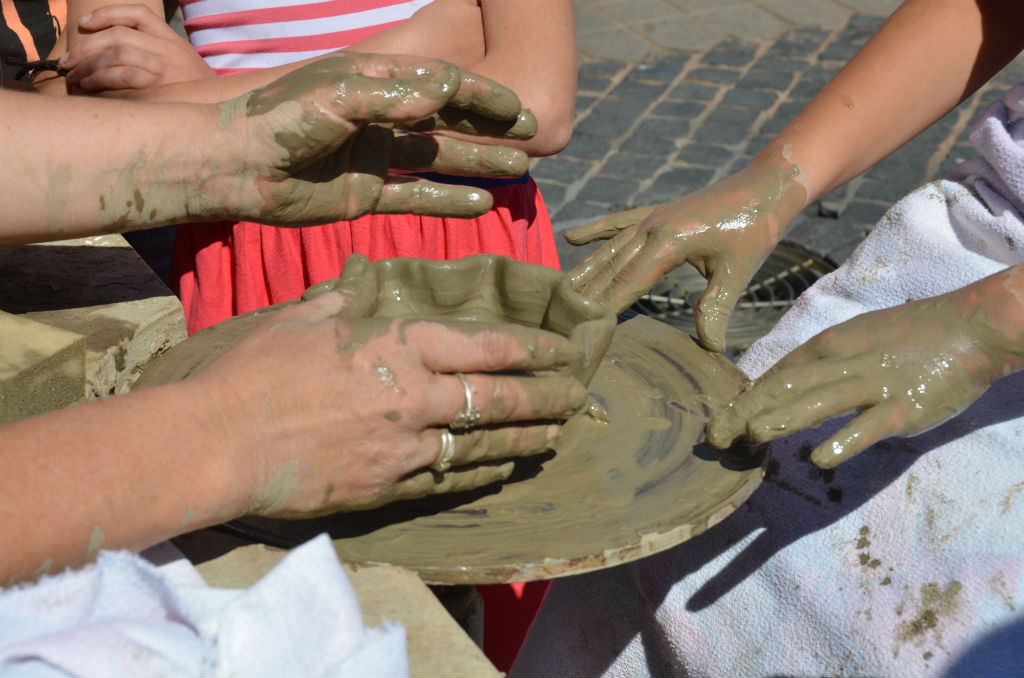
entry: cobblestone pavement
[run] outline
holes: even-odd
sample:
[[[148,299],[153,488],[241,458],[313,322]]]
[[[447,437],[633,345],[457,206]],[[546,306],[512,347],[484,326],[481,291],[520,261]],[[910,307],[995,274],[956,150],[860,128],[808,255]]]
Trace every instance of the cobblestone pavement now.
[[[883,0],[757,0],[575,0],[580,65],[575,135],[560,155],[536,160],[532,173],[545,195],[557,232],[627,208],[664,203],[736,171],[794,116],[880,25],[899,2]],[[970,124],[987,105],[1024,76],[1020,58],[973,97],[860,178],[807,208],[791,227],[785,238],[840,264],[894,201],[920,184],[943,175],[957,161],[974,155],[965,137]],[[594,247],[574,248],[560,241],[564,269],[570,268]]]

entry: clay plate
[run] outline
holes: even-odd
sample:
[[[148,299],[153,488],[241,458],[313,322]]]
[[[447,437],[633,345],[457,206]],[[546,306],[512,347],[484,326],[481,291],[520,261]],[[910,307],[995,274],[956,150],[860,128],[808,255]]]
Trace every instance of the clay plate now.
[[[523,467],[513,481],[481,492],[398,503],[375,510],[299,521],[285,521],[252,517],[230,524],[251,538],[280,546],[292,546],[325,531],[331,534],[340,557],[351,563],[387,563],[415,569],[428,584],[477,584],[550,579],[626,563],[685,542],[730,515],[760,485],[765,454],[720,461],[700,440],[708,417],[740,389],[744,377],[727,358],[701,350],[689,336],[653,319],[639,317],[620,325],[591,383],[591,394],[607,408],[609,424],[597,423],[582,414],[568,421],[556,452]]]

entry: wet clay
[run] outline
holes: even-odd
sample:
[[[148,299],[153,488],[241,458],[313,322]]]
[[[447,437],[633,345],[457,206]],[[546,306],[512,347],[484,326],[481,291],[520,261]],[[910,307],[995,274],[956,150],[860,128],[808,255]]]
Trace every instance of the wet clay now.
[[[707,420],[740,390],[745,378],[728,359],[699,348],[688,336],[658,321],[639,317],[614,329],[614,315],[574,292],[560,272],[491,255],[478,255],[447,263],[405,258],[371,262],[354,254],[341,277],[309,288],[306,299],[337,290],[352,299],[343,316],[353,318],[415,317],[479,323],[513,322],[562,334],[584,349],[584,359],[561,370],[590,383],[591,396],[607,415],[603,422],[586,413],[570,418],[550,452],[517,461],[509,481],[482,489],[399,502],[376,509],[297,521],[250,518],[232,524],[264,542],[293,546],[325,530],[335,537],[339,553],[347,561],[397,564],[417,570],[427,581],[442,583],[485,583],[544,579],[620,564],[670,547],[700,533],[729,514],[758,486],[763,474],[755,458],[740,468],[724,466],[700,440]],[[145,371],[137,386],[177,381],[202,369],[266,318],[273,308],[237,317],[199,333],[160,358]]]
[[[701,349],[686,335],[658,321],[641,317],[620,325],[591,383],[591,394],[605,407],[610,420],[605,425],[581,414],[569,419],[555,445],[557,451],[519,462],[510,482],[478,491],[398,503],[375,510],[300,521],[248,518],[231,524],[251,537],[281,546],[295,545],[325,530],[333,536],[340,558],[353,563],[389,563],[416,570],[426,582],[454,584],[498,583],[552,578],[618,565],[667,549],[703,532],[734,511],[762,481],[764,456],[751,458],[741,465],[721,463],[701,440],[705,422],[738,392],[745,378],[725,357]]]

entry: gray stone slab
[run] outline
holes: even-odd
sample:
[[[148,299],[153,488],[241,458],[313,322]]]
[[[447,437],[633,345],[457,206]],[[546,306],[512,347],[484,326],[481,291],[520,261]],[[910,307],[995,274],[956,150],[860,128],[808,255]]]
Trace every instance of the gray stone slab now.
[[[675,151],[678,141],[688,137],[690,125],[677,119],[659,118],[647,118],[640,123],[634,134],[624,141],[621,147],[622,151],[645,155],[652,155],[667,157]]]
[[[655,44],[665,50],[686,50],[691,51],[708,49],[724,35],[717,30],[695,22],[689,18],[672,18],[639,24],[635,28]]]
[[[82,335],[19,316],[0,311],[0,425],[10,423],[67,406],[85,398],[85,346],[86,338]]]
[[[699,165],[717,168],[726,167],[732,162],[736,155],[735,151],[720,145],[697,143],[689,143],[680,150],[677,161],[692,165]]]
[[[634,202],[638,206],[644,206],[668,202],[679,198],[684,195],[707,185],[715,174],[711,168],[692,168],[675,168],[659,176],[651,186],[637,195]]]
[[[651,115],[663,117],[680,118],[688,120],[692,119],[702,114],[705,110],[706,106],[702,103],[691,101],[684,101],[666,100],[656,105],[650,112]]]
[[[730,69],[718,67],[701,67],[691,70],[687,75],[687,80],[692,81],[701,81],[714,84],[735,84],[742,76],[742,72],[736,69]]]
[[[531,170],[531,174],[539,181],[546,181],[555,182],[565,185],[571,184],[584,175],[593,167],[593,163],[581,160],[575,160],[564,153],[560,155],[539,159]]]
[[[625,30],[619,26],[605,30],[583,31],[577,32],[577,47],[582,54],[593,59],[605,59],[626,62],[634,62],[641,61],[657,50],[651,43],[637,35]]]
[[[679,83],[667,93],[667,97],[674,100],[686,100],[707,101],[713,99],[722,88],[715,85],[686,81]]]
[[[109,235],[20,247],[0,248],[0,268],[5,274],[0,277],[0,308],[55,327],[60,327],[86,336],[86,393],[88,397],[101,397],[126,390],[151,357],[183,340],[186,336],[183,313],[179,302],[120,235]]]
[[[849,19],[850,13],[848,9],[828,0],[820,0],[816,2],[808,2],[804,0],[760,0],[758,4],[766,10],[792,24],[821,26],[822,27],[837,28],[841,26]]]
[[[587,202],[611,205],[625,206],[627,199],[639,188],[640,182],[637,178],[598,176],[590,179],[575,198]]]
[[[752,4],[746,5],[726,5],[718,6],[712,9],[695,12],[696,18],[703,24],[724,34],[759,39],[770,39],[776,37],[789,27],[788,23]]]
[[[600,171],[600,176],[610,176],[636,178],[645,178],[653,176],[664,164],[664,159],[656,156],[640,155],[622,152],[614,154],[606,160]]]

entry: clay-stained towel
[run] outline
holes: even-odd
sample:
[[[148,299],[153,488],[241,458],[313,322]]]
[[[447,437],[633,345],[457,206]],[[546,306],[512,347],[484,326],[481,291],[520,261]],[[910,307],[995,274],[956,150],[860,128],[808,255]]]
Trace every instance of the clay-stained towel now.
[[[329,676],[408,676],[404,629],[395,623],[364,629],[356,596],[326,536],[321,536],[294,550],[260,581],[246,590],[218,589],[207,586],[192,566],[159,568],[133,553],[102,551],[93,565],[45,578],[35,584],[0,591],[0,675],[23,676]]]
[[[554,582],[513,673],[521,675],[797,675],[991,675],[1024,673],[1024,658],[1019,641],[1024,629],[1024,374],[1002,379],[969,409],[944,425],[913,438],[884,441],[832,471],[820,471],[808,461],[809,452],[844,422],[796,434],[774,445],[766,482],[744,506],[716,528],[670,551],[624,567]],[[970,138],[983,157],[959,167],[951,180],[926,185],[896,204],[844,265],[811,288],[769,334],[745,354],[740,367],[754,377],[818,331],[863,312],[949,291],[1024,260],[1024,156],[1017,122],[1024,117],[1024,88],[1018,86],[977,125]]]

